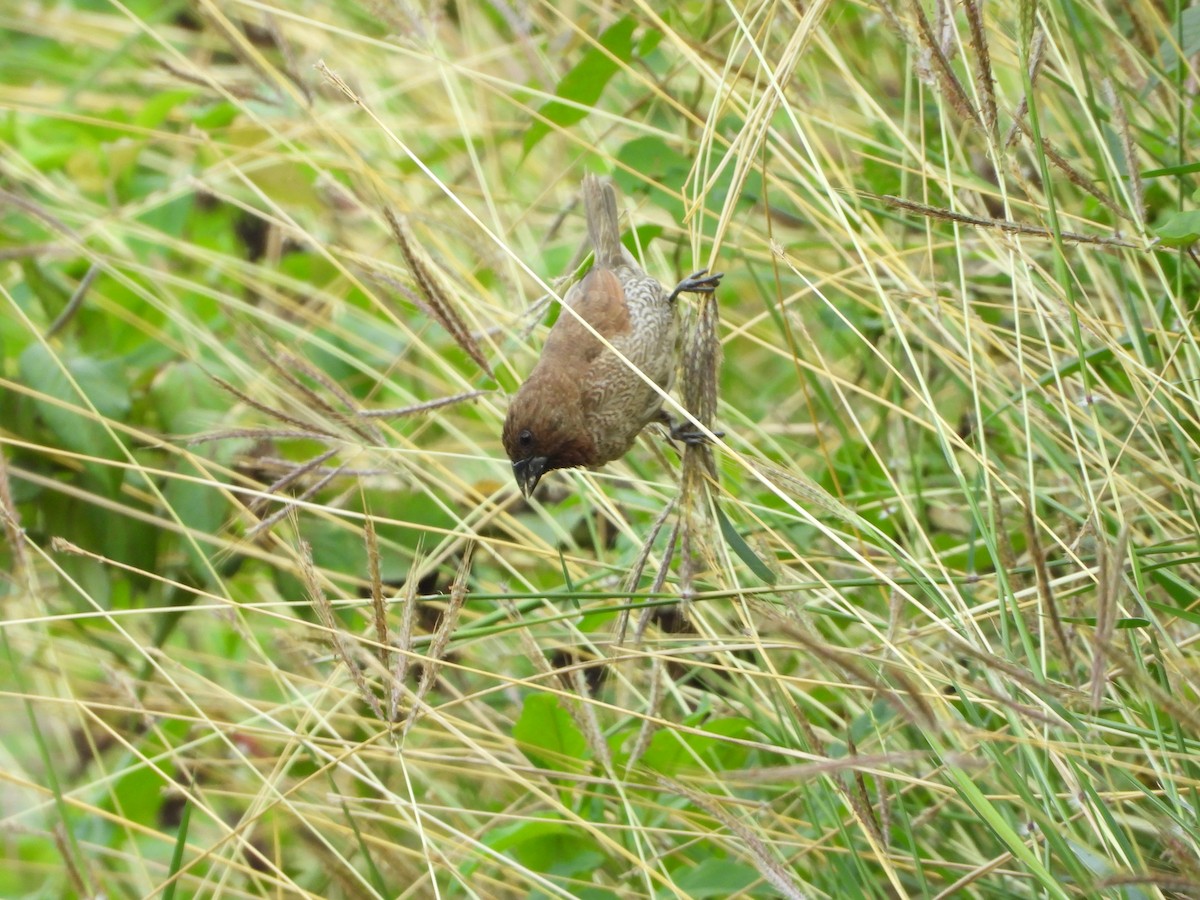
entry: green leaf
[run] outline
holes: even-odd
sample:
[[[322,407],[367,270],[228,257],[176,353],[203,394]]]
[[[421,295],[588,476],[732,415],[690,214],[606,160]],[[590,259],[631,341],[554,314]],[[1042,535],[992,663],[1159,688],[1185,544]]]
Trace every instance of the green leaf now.
[[[638,46],[637,55],[643,59],[651,54],[661,42],[665,36],[665,32],[656,28],[650,28],[645,31]],[[665,21],[670,15],[670,10],[664,10],[662,14]]]
[[[1196,601],[1197,596],[1193,583],[1179,575],[1175,568],[1166,566],[1149,569],[1148,573],[1153,582],[1181,607],[1190,607]],[[1185,618],[1188,613],[1200,616],[1200,612],[1187,609],[1178,609],[1168,606],[1162,606],[1162,611],[1168,611]],[[1161,606],[1151,603],[1152,607],[1157,609]],[[1195,624],[1200,624],[1199,618]]]
[[[193,435],[215,429],[220,425],[232,402],[229,396],[199,364],[190,360],[163,366],[149,387],[148,398],[165,431],[178,436]]]
[[[35,409],[65,449],[101,460],[123,458],[118,445],[103,426],[87,408],[79,393],[84,393],[99,415],[112,421],[123,421],[132,406],[121,362],[117,360],[103,361],[90,356],[72,356],[67,352],[62,360],[41,343],[33,343],[19,357],[19,375],[25,384],[46,396],[47,400],[33,400]],[[89,464],[88,468],[111,489],[115,489],[122,479],[122,469]],[[49,400],[62,401],[66,406]]]
[[[706,898],[745,896],[744,892],[751,885],[761,880],[760,874],[753,867],[729,860],[709,856],[697,865],[672,871],[675,891],[671,896],[684,896],[698,900]]]
[[[173,877],[181,871],[190,827],[190,818],[192,807],[191,799],[185,799],[181,810],[177,834],[173,849],[169,867],[167,871],[166,887],[162,895],[162,900],[174,900],[175,892],[180,879]]]
[[[555,696],[548,694],[531,694],[525,698],[521,715],[513,726],[513,737],[521,743],[523,752],[535,765],[564,772],[582,772],[586,767],[584,760],[587,749],[587,740]]]
[[[1168,176],[1175,176],[1200,172],[1200,162],[1191,163],[1169,166],[1156,169],[1143,171],[1141,174],[1142,178],[1152,178]]]
[[[1174,212],[1166,216],[1162,223],[1153,230],[1163,245],[1171,247],[1186,247],[1200,239],[1200,210],[1191,210]]]
[[[703,734],[662,729],[654,734],[641,761],[647,766],[669,776],[674,775],[682,770],[701,770],[707,767],[718,772],[741,767],[747,754],[746,748],[721,740],[720,737],[741,737],[753,725],[749,720],[737,716],[708,721],[702,728]]]
[[[1119,630],[1142,628],[1148,627],[1151,623],[1148,619],[1141,617],[1126,617],[1115,620],[1113,628]],[[1069,624],[1077,624],[1095,627],[1097,623],[1097,617],[1087,617],[1063,616],[1062,621]]]
[[[203,130],[214,130],[226,128],[238,118],[240,111],[235,104],[222,101],[203,111],[196,114],[193,124],[196,128]]]
[[[138,222],[163,235],[182,238],[192,218],[195,204],[195,195],[189,194],[157,204],[137,217]],[[136,196],[158,189],[158,185],[153,184],[153,180],[149,180],[134,191]],[[155,240],[148,241],[141,245],[149,248],[157,248],[157,235]]]
[[[138,752],[146,755],[125,754],[126,765],[115,767],[120,774],[110,785],[105,797],[99,803],[100,808],[118,813],[121,820],[149,827],[157,824],[165,797],[164,791],[171,783],[172,767],[168,765],[161,773],[157,767],[136,765],[136,760],[153,756],[164,749],[176,747],[190,727],[181,721],[165,721],[160,723],[161,733],[148,732],[142,740]],[[111,832],[112,824],[104,821],[107,817],[97,816],[83,827],[83,837],[90,833],[98,838]]]
[[[48,323],[60,314],[70,300],[70,293],[57,278],[47,273],[36,259],[21,262],[21,270],[25,283],[41,306]]]
[[[616,155],[617,163],[613,175],[614,183],[626,195],[646,190],[647,185],[662,185],[662,188],[651,187],[649,191],[652,202],[668,211],[677,222],[682,216],[683,211],[680,203],[673,195],[681,190],[692,164],[691,160],[657,136],[643,136],[627,142],[619,148]]]
[[[171,479],[163,489],[165,500],[181,523],[189,532],[199,535],[216,535],[221,533],[223,524],[229,513],[229,506],[221,491],[203,482],[189,479],[205,477],[205,473],[189,464],[181,463],[180,467],[187,478]],[[199,541],[199,547],[183,535],[171,535],[167,540],[170,546],[179,548],[188,559],[190,571],[200,584],[215,587],[209,578],[210,570],[206,559],[201,557],[207,547],[204,541]],[[213,477],[210,472],[207,477]]]
[[[1148,606],[1158,612],[1181,619],[1194,625],[1200,626],[1200,610],[1183,608],[1161,603],[1150,601],[1146,601]]]
[[[534,122],[525,136],[523,152],[527,155],[555,126],[565,127],[582,120],[600,97],[605,87],[622,65],[632,59],[634,45],[633,34],[636,23],[634,18],[626,16],[605,30],[598,39],[599,46],[591,46],[576,65],[564,75],[556,87],[555,95],[578,105],[570,105],[554,100],[546,102],[538,111],[539,119]]]
[[[616,155],[618,164],[614,169],[613,180],[624,194],[643,196],[674,220],[682,221],[686,211],[679,197],[694,167],[692,159],[658,136],[643,136],[630,141],[619,148]],[[734,186],[735,165],[724,166],[713,181],[706,185],[705,204],[710,214],[701,220],[704,232],[709,235],[716,229],[715,214],[726,206],[728,197]],[[764,197],[761,173],[752,171],[738,186],[735,206],[743,211]],[[720,159],[713,158],[712,165],[716,166]]]
[[[645,224],[636,227],[633,231],[626,234],[623,239],[623,243],[636,257],[647,249],[652,241],[662,236],[664,229],[661,225]]]
[[[146,129],[154,129],[162,126],[169,116],[177,107],[191,99],[197,93],[189,88],[182,88],[171,91],[164,91],[146,97],[142,106],[136,112],[133,118],[134,124]]]
[[[1200,51],[1200,7],[1190,7],[1181,12],[1178,29],[1173,25],[1170,30],[1170,36],[1160,44],[1159,52],[1163,68],[1168,74],[1174,70],[1179,60],[1179,55],[1176,49],[1176,40],[1181,38],[1181,43],[1184,59],[1189,58]]]
[[[876,700],[869,708],[851,720],[849,731],[850,737],[857,746],[865,743],[872,735],[878,734],[887,723],[896,717],[895,708],[885,700]],[[839,751],[836,755],[840,756],[849,750],[843,742],[835,745]],[[835,755],[831,748],[831,755]]]
[[[641,758],[642,764],[667,776],[674,776],[685,765],[692,761],[686,742],[688,736],[672,730],[659,730],[654,734]],[[708,741],[712,739],[702,739]]]
[[[777,581],[776,575],[746,542],[721,509],[717,506],[716,513],[721,532],[732,551],[765,583],[773,586]]]
[[[523,865],[534,871],[565,877],[570,877],[582,872],[592,872],[604,862],[604,856],[596,851],[594,840],[574,824],[551,818],[519,822],[493,829],[484,835],[483,844],[498,852],[509,853]]]

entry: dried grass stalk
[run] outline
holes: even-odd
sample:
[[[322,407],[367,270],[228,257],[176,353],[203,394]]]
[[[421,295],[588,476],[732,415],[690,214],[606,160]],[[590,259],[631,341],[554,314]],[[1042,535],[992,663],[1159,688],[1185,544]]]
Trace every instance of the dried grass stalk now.
[[[425,299],[432,313],[460,347],[491,377],[496,378],[490,365],[455,306],[452,292],[439,273],[435,264],[428,256],[417,240],[405,217],[396,215],[386,206],[383,212],[409,268],[410,273]]]

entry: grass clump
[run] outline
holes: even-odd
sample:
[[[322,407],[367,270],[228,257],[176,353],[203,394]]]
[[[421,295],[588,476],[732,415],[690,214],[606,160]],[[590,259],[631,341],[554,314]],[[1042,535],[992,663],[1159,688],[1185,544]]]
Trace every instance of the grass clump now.
[[[5,539],[0,707],[10,725],[0,743],[1,895],[142,896],[1188,896],[1200,892],[1197,778],[1197,415],[1196,12],[1180,4],[778,3],[623,9],[589,5],[107,4],[77,1],[10,12],[0,67],[0,515]],[[507,396],[530,369],[559,297],[585,262],[577,190],[584,171],[607,172],[620,189],[631,247],[664,282],[704,267],[727,273],[714,303],[690,300],[676,414],[724,436],[682,448],[651,433],[619,464],[549,476],[531,504],[519,500],[498,439]]]

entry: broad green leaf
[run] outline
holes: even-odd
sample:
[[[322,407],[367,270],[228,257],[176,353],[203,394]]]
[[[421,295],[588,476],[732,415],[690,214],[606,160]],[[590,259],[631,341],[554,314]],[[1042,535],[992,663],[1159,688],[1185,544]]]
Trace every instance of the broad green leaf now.
[[[663,138],[656,136],[643,136],[625,143],[617,151],[617,166],[614,172],[614,182],[624,193],[629,194],[646,189],[647,184],[663,184],[668,190],[679,191],[692,165],[692,160],[667,143]]]
[[[186,194],[155,205],[137,217],[138,221],[153,230],[167,236],[178,238],[183,237],[193,214],[195,202],[195,194]],[[142,183],[132,191],[135,196],[161,189],[162,185],[153,183],[161,180],[156,178],[142,178]],[[148,242],[142,245],[151,248],[152,244]]]
[[[1190,210],[1171,213],[1166,216],[1161,224],[1155,227],[1154,232],[1163,245],[1173,247],[1186,247],[1200,240],[1200,210]]]
[[[645,196],[654,205],[664,210],[672,219],[682,222],[685,210],[680,197],[693,168],[693,160],[659,136],[642,136],[626,143],[617,152],[618,165],[614,172],[614,181],[623,192]],[[705,204],[710,215],[701,220],[705,233],[710,234],[715,230],[717,213],[726,207],[728,197],[734,186],[735,166],[727,163],[710,183],[706,182]],[[764,193],[760,171],[752,171],[737,186],[736,207],[744,209],[763,199]],[[715,168],[720,161],[714,157],[710,164]],[[724,129],[732,133],[744,126]]]
[[[201,112],[197,113],[193,124],[196,128],[207,131],[227,128],[240,116],[240,109],[233,103],[222,101]]]
[[[744,891],[751,885],[762,880],[758,871],[752,867],[732,860],[708,856],[697,865],[675,870],[672,875],[676,892],[670,893],[660,892],[661,896],[684,896],[698,900],[744,896]],[[769,897],[774,895],[767,891]]]
[[[851,720],[849,731],[850,737],[858,746],[864,743],[873,735],[877,734],[890,721],[895,718],[896,713],[893,705],[883,700],[877,700],[866,710]],[[845,744],[839,742],[836,746],[840,749],[839,756],[848,750]]]
[[[119,447],[79,394],[81,390],[102,418],[122,422],[132,406],[121,362],[117,360],[102,360],[89,356],[72,356],[67,351],[61,360],[41,343],[33,343],[19,357],[20,377],[25,384],[43,394],[50,399],[33,401],[35,408],[64,449],[99,459],[124,459]],[[121,469],[95,464],[88,467],[112,490],[122,479]],[[66,406],[49,401],[62,401]]]
[[[587,768],[584,759],[587,749],[587,740],[555,696],[548,694],[531,694],[525,698],[521,715],[513,726],[513,736],[522,744],[522,750],[535,765],[564,772],[578,772]]]
[[[171,91],[164,91],[146,97],[144,103],[136,112],[133,118],[133,122],[142,128],[151,129],[157,128],[166,122],[171,112],[180,105],[187,102],[197,93],[188,87]]]
[[[1170,36],[1162,41],[1159,52],[1164,71],[1170,74],[1175,68],[1179,59],[1176,42],[1182,32],[1181,44],[1184,58],[1189,58],[1200,51],[1200,7],[1193,6],[1185,9],[1181,12],[1178,30],[1173,24],[1170,29]]]
[[[52,836],[33,835],[16,832],[7,839],[6,856],[9,863],[0,867],[0,897],[27,897],[70,896],[67,886],[70,882],[65,872],[61,847]],[[32,786],[27,789],[31,794],[34,790]]]
[[[167,720],[157,724],[160,730],[149,732],[140,739],[138,751],[145,756],[137,757],[131,752],[125,758],[128,765],[119,768],[124,773],[109,786],[105,796],[99,803],[100,808],[114,811],[121,820],[148,826],[155,825],[164,800],[164,790],[168,787],[172,766],[168,764],[160,767],[134,764],[136,758],[152,758],[164,749],[160,736],[168,741],[171,746],[182,740],[189,727],[187,723],[177,720]],[[91,816],[83,829],[97,828],[96,835],[112,833],[113,825],[102,816]]]
[[[745,748],[720,740],[720,737],[740,737],[753,725],[749,720],[739,717],[730,717],[709,721],[701,727],[705,735],[664,729],[654,734],[641,761],[647,766],[669,776],[684,770],[693,770],[706,767],[719,771],[737,768],[743,765],[747,752]]]
[[[563,877],[570,877],[582,872],[591,872],[604,862],[604,856],[596,851],[594,839],[574,824],[552,818],[533,821],[522,821],[491,830],[484,835],[483,842],[496,852],[509,853],[523,865],[535,871]]]
[[[169,480],[163,492],[166,502],[182,524],[191,532],[197,535],[218,535],[222,533],[224,523],[231,513],[228,503],[219,488],[190,479],[207,477],[214,478],[211,472],[207,475],[191,465],[182,464],[181,469],[186,478]],[[188,558],[190,568],[200,584],[208,584],[209,567],[206,560],[197,558],[196,554],[208,552],[215,556],[218,552],[203,540],[199,540],[199,548],[183,535],[171,534],[168,539],[171,545],[179,547]]]
[[[598,39],[599,46],[591,46],[576,65],[562,77],[554,94],[579,106],[570,105],[554,100],[546,102],[538,111],[539,118],[531,126],[525,137],[523,152],[527,155],[555,126],[566,127],[582,120],[600,97],[605,87],[620,68],[620,63],[627,63],[632,59],[634,44],[633,37],[636,21],[632,16],[626,16],[605,30]]]
[[[630,232],[626,233],[623,238],[623,243],[636,257],[640,254],[645,252],[650,245],[652,241],[662,236],[664,230],[661,225],[639,225]]]
[[[196,362],[184,361],[167,365],[159,371],[150,386],[148,398],[157,415],[163,431],[172,436],[189,436],[216,429],[234,401]]]

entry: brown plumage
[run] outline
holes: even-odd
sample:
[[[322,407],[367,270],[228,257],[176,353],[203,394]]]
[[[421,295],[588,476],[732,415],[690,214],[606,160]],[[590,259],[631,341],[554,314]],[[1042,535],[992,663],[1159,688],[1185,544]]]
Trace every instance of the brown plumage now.
[[[545,472],[559,468],[602,465],[625,454],[647,423],[664,419],[661,394],[602,343],[567,310],[562,310],[548,335],[538,363],[510,403],[502,439],[520,489],[529,497]],[[589,174],[582,183],[589,237],[596,256],[592,270],[565,295],[564,302],[664,392],[672,386],[677,361],[678,321],[676,298],[680,292],[712,293],[722,274],[695,273],[670,291],[640,268],[620,240],[616,199],[612,186]]]

